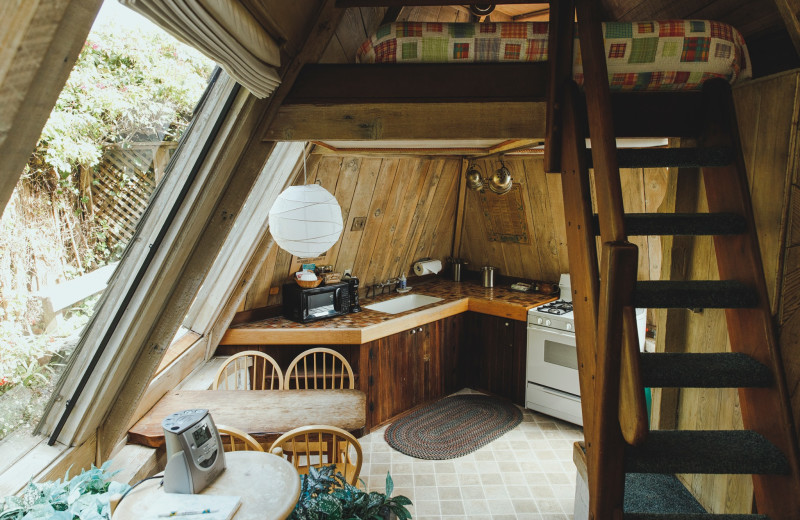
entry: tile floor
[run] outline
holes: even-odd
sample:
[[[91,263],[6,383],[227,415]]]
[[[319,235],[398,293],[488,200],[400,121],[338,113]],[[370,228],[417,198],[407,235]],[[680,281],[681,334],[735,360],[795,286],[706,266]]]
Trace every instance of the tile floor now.
[[[584,439],[580,427],[528,410],[523,410],[523,422],[513,430],[493,442],[466,456],[443,461],[432,461],[413,458],[392,449],[384,440],[384,427],[360,439],[364,455],[361,477],[369,490],[385,490],[386,472],[390,471],[395,487],[395,494],[405,495],[414,503],[410,509],[415,520],[458,518],[505,520],[572,520],[576,472],[572,457],[573,442]]]

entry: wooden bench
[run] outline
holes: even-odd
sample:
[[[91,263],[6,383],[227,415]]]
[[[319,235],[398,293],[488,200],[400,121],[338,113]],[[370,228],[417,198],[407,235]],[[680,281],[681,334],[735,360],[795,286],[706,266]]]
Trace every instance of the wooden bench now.
[[[129,431],[129,442],[152,447],[162,447],[165,441],[161,424],[164,418],[175,412],[186,409],[200,408],[209,410],[216,424],[223,424],[241,429],[260,440],[284,433],[297,427],[314,424],[332,425],[350,431],[360,430],[366,426],[366,398],[363,392],[355,390],[185,390],[167,394],[139,421]]]

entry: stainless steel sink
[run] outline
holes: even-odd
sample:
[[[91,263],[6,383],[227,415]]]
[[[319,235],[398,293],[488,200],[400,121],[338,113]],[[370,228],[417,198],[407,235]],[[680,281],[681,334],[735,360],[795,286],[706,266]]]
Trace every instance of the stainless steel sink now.
[[[397,314],[438,302],[443,300],[441,298],[418,294],[409,295],[398,297],[386,301],[364,306],[368,309],[391,314]]]

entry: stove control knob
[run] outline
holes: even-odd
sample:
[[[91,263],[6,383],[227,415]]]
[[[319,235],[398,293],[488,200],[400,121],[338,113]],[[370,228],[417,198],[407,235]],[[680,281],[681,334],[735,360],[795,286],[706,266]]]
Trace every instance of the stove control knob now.
[[[551,320],[547,319],[549,320],[546,320],[545,324],[546,326],[550,326],[551,324]]]
[[[541,324],[543,323],[543,319],[540,317],[538,318],[537,319],[537,324]]]
[[[570,331],[571,329],[572,331],[572,324],[568,324],[570,323],[566,324],[566,330]]]

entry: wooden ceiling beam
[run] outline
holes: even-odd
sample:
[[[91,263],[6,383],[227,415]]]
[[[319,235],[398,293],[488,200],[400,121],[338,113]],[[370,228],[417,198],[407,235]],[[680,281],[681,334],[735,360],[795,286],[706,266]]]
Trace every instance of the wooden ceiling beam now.
[[[338,104],[334,105],[285,105],[280,108],[272,124],[264,136],[264,140],[309,141],[342,140],[359,141],[437,139],[536,139],[544,137],[545,101],[513,102],[473,102],[451,103],[407,102]]]
[[[800,0],[774,0],[776,4],[790,36],[796,52],[800,55]]]
[[[445,65],[428,63],[412,64],[330,65],[306,65],[298,76],[291,91],[284,100],[284,104],[310,104],[414,102],[465,102],[540,101],[545,99],[547,72],[547,62],[530,63],[476,63],[464,64],[450,63]]]

